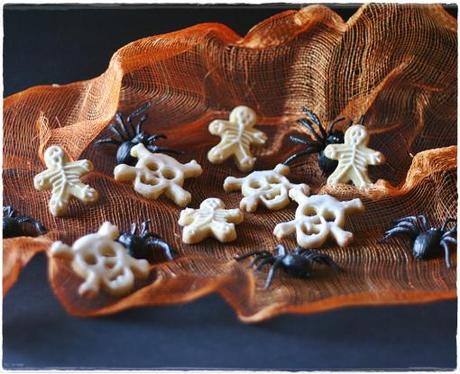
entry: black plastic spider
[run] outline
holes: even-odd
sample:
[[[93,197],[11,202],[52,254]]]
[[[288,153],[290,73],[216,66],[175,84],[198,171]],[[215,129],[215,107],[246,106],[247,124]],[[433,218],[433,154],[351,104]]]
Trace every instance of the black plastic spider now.
[[[151,102],[147,102],[133,112],[124,120],[121,112],[117,112],[115,116],[115,123],[110,124],[109,129],[115,136],[112,138],[106,138],[96,141],[96,144],[112,144],[118,147],[116,155],[117,164],[126,164],[133,166],[137,161],[130,153],[132,147],[140,143],[144,144],[149,151],[154,153],[158,152],[176,154],[181,154],[181,152],[168,148],[156,146],[155,143],[158,139],[166,139],[167,137],[163,134],[157,134],[151,135],[146,133],[142,130],[142,126],[148,116],[144,112],[151,106]],[[137,124],[132,123],[137,119]],[[119,124],[119,129],[114,125]]]
[[[292,142],[303,145],[306,147],[299,152],[292,155],[283,163],[287,165],[298,158],[309,154],[318,153],[318,163],[323,175],[329,175],[335,170],[338,164],[338,161],[327,158],[324,154],[324,150],[328,144],[338,144],[344,142],[344,131],[339,130],[335,130],[335,125],[345,119],[343,116],[330,123],[327,129],[322,125],[317,115],[306,108],[301,108],[307,117],[305,118],[301,118],[298,122],[309,130],[314,139],[308,138],[301,138],[291,135],[289,137]],[[363,125],[363,118],[362,116],[358,124]],[[319,130],[320,134],[315,130],[313,125],[316,125]],[[352,124],[351,120],[349,126]]]
[[[173,255],[174,252],[171,246],[158,235],[148,231],[148,225],[150,221],[149,219],[141,224],[139,235],[137,235],[137,224],[133,222],[129,233],[122,233],[117,240],[119,242],[125,246],[132,257],[139,259],[146,259],[150,262],[154,262],[154,249],[157,248],[161,249],[168,260],[173,260],[174,256]]]
[[[450,259],[449,243],[457,245],[456,232],[457,234],[457,224],[448,231],[447,227],[450,222],[456,222],[455,218],[447,218],[440,228],[431,227],[428,220],[425,215],[419,215],[417,216],[410,216],[399,219],[393,222],[394,226],[386,231],[383,238],[384,241],[398,235],[408,235],[413,242],[413,256],[417,259],[427,259],[439,256],[443,250],[447,268],[451,268]]]
[[[19,216],[15,210],[12,206],[3,207],[3,238],[9,238],[21,236],[29,236],[23,225],[29,223],[34,225],[36,231],[39,235],[46,233],[46,228],[38,221],[28,216]]]
[[[330,256],[311,250],[305,249],[298,247],[292,252],[288,253],[283,245],[276,245],[276,256],[266,250],[253,252],[240,256],[234,258],[239,261],[254,255],[255,257],[250,264],[249,267],[255,266],[256,272],[269,263],[271,267],[266,280],[265,286],[266,290],[270,287],[276,270],[280,267],[289,275],[300,278],[310,278],[313,274],[312,264],[315,263],[326,265],[339,272],[340,267],[334,262]]]

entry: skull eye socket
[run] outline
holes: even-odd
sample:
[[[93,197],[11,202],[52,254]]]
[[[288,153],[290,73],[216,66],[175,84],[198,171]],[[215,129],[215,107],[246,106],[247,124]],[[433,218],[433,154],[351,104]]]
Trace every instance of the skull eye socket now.
[[[316,209],[314,207],[310,206],[306,206],[303,211],[303,213],[305,216],[312,217],[317,215]]]
[[[171,180],[175,178],[176,177],[176,173],[173,169],[167,168],[163,168],[161,172],[164,178]]]
[[[335,221],[336,216],[333,211],[328,211],[326,210],[323,214],[324,219],[328,222],[331,222]]]
[[[251,180],[249,184],[250,187],[254,189],[259,189],[261,186],[260,182],[257,180]]]
[[[95,265],[97,263],[97,259],[95,255],[91,253],[87,253],[89,254],[85,254],[83,259],[85,263],[87,263],[89,265]]]
[[[116,256],[116,254],[114,250],[110,246],[106,246],[100,249],[100,254],[105,257],[112,257]]]
[[[279,177],[275,176],[268,176],[267,178],[267,182],[271,184],[279,184],[281,181]]]
[[[153,161],[148,161],[145,166],[151,171],[156,172],[154,171],[158,171],[159,167],[159,165]]]

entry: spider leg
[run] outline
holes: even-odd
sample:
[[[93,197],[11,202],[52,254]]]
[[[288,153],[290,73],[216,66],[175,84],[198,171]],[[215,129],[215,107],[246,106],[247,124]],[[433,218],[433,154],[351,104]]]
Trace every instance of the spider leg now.
[[[450,252],[448,244],[445,240],[444,240],[440,243],[444,250],[444,256],[447,269],[451,267],[450,258]]]
[[[364,126],[364,120],[365,116],[363,115],[362,115],[359,120],[357,124],[360,125]]]
[[[15,212],[12,206],[8,206],[3,208],[4,215],[6,214],[7,217],[13,217],[15,213]]]
[[[304,150],[294,154],[287,158],[283,163],[285,165],[287,165],[293,161],[305,155],[317,153],[320,151],[316,148],[318,147],[310,146]]]
[[[417,235],[415,232],[407,228],[399,227],[395,227],[386,231],[382,240],[385,241],[395,236],[402,235],[400,234],[405,234],[409,236],[414,241]]]
[[[402,221],[395,225],[393,228],[404,228],[410,230],[414,232],[414,234],[420,234],[420,229],[416,223],[414,223],[406,221]]]
[[[133,223],[131,224],[130,233],[131,235],[135,235],[135,234],[137,230],[137,223]]]
[[[259,255],[255,255],[257,256],[249,263],[248,268],[251,268],[258,265],[261,261],[265,260],[265,259],[273,257],[271,254],[263,254]]]
[[[37,231],[41,234],[47,233],[46,232],[46,228],[38,221],[30,217],[25,216],[21,216],[17,218],[17,219],[19,223],[30,223],[34,225]]]
[[[308,139],[303,139],[293,135],[290,135],[289,138],[293,143],[304,145],[310,145],[311,143],[312,142]]]
[[[326,140],[320,136],[315,130],[313,126],[311,125],[307,119],[303,118],[296,121],[305,127],[307,128],[317,141],[322,143],[323,142]]]
[[[269,273],[267,277],[265,285],[265,289],[267,289],[271,286],[272,282],[274,276],[276,271],[280,265],[282,260],[281,259],[277,259],[270,269]]]
[[[112,123],[109,127],[109,130],[117,136],[119,137],[121,143],[122,142],[130,139],[129,138],[127,135],[122,135],[122,134],[118,128],[113,124]]]
[[[147,139],[148,143],[151,143],[159,139],[167,139],[166,135],[162,134],[156,134],[149,136]]]
[[[442,226],[441,230],[444,232],[447,227],[447,225],[451,222],[457,222],[457,219],[455,218],[447,218]],[[456,224],[455,227],[456,229]]]
[[[340,118],[336,119],[329,124],[327,131],[329,133],[333,132],[335,125],[340,122],[346,119],[344,118],[346,117],[338,117]]]
[[[142,222],[140,231],[140,235],[141,237],[145,237],[148,232],[148,226],[150,222],[150,219],[149,219]]]
[[[168,153],[177,155],[182,154],[183,154],[183,152],[172,149],[171,148],[154,146],[153,145],[149,145],[148,144],[147,149],[153,153]]]
[[[142,130],[142,126],[146,120],[147,119],[147,115],[143,115],[139,120],[135,128],[135,133],[136,135],[140,134]],[[129,122],[132,127],[134,128],[134,127],[131,122]],[[129,121],[130,121],[129,117],[128,120]]]
[[[148,245],[151,246],[160,248],[163,252],[166,258],[170,261],[174,259],[174,251],[172,247],[166,242],[164,240],[157,238],[155,238],[148,241]]]
[[[121,144],[121,142],[117,140],[109,138],[105,138],[96,141],[95,144],[112,144],[117,145],[117,146]]]
[[[258,271],[262,269],[262,267],[268,264],[273,264],[275,262],[274,257],[270,256],[263,259],[259,262],[255,268],[255,271]]]
[[[304,106],[302,109],[302,110],[308,117],[310,120],[312,122],[317,125],[324,139],[328,138],[327,137],[327,133],[317,115]]]
[[[134,137],[135,134],[131,134],[129,130],[130,130],[129,128],[126,124],[124,120],[121,112],[117,112],[115,115],[115,119],[118,124],[119,124],[120,128],[124,133],[126,137],[126,138],[130,139],[130,138]]]
[[[286,254],[286,249],[283,244],[278,244],[276,247],[276,252],[278,256],[285,256]]]
[[[130,124],[131,124],[133,119],[146,110],[151,106],[151,102],[147,102],[145,103],[131,113],[127,118],[127,122]]]
[[[270,252],[264,250],[262,251],[254,251],[243,255],[237,256],[234,257],[235,260],[240,261],[247,258],[251,256],[265,254],[269,254],[270,256]]]

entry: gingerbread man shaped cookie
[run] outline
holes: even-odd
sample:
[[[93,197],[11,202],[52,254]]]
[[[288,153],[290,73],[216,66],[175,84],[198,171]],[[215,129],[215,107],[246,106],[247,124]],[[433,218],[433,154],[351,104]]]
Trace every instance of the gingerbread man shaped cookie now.
[[[233,156],[239,169],[244,172],[252,170],[256,159],[252,155],[250,149],[251,144],[264,145],[268,137],[261,131],[254,129],[256,122],[256,114],[251,108],[244,106],[238,106],[231,111],[229,121],[221,120],[215,120],[210,123],[209,128],[210,133],[221,137],[221,141],[208,152],[208,159],[211,163],[220,164],[230,157]]]
[[[260,203],[270,210],[279,210],[284,208],[289,204],[290,200],[288,194],[289,190],[299,185],[305,194],[309,194],[309,187],[305,184],[294,184],[290,182],[286,176],[290,170],[288,166],[283,164],[278,164],[273,170],[255,171],[243,178],[237,178],[230,176],[225,179],[224,184],[224,190],[227,192],[241,190],[244,197],[240,203],[240,209],[250,212],[255,212]]]
[[[289,222],[284,222],[277,225],[274,230],[274,234],[279,240],[296,232],[297,244],[303,248],[309,249],[314,248],[320,248],[323,244],[330,236],[334,238],[339,246],[343,247],[349,244],[353,237],[352,233],[344,230],[346,214],[350,214],[363,211],[364,207],[360,199],[356,199],[341,202],[328,195],[315,195],[308,197],[304,193],[300,188],[297,187],[290,190],[289,196],[299,204],[295,214],[295,219]]]
[[[52,194],[49,204],[50,212],[55,216],[60,216],[66,213],[71,198],[75,197],[87,204],[88,203],[97,201],[99,196],[97,191],[88,185],[84,184],[80,181],[81,177],[93,170],[93,165],[90,160],[69,161],[62,148],[58,146],[54,145],[46,149],[44,156],[45,163],[48,169],[40,173],[34,177],[34,187],[39,191],[46,190],[51,188]]]
[[[138,260],[130,256],[124,246],[115,240],[119,237],[118,228],[109,222],[103,223],[98,232],[86,235],[74,242],[71,247],[59,241],[53,243],[50,249],[50,254],[55,257],[59,257],[71,261],[72,269],[85,280],[80,286],[78,291],[80,295],[84,296],[93,297],[97,295],[102,287],[115,296],[120,296],[128,292],[133,288],[135,277],[142,278],[146,278],[149,273],[149,262],[143,259]]]
[[[327,183],[331,185],[335,185],[339,183],[347,183],[350,181],[359,188],[365,188],[373,185],[367,174],[368,165],[378,165],[383,163],[385,159],[383,154],[367,147],[369,140],[369,136],[364,126],[360,125],[352,125],[345,131],[344,144],[331,144],[326,147],[323,154],[330,159],[338,160],[338,165],[334,172],[328,178]]]
[[[159,153],[152,153],[147,150],[143,144],[138,144],[131,149],[130,154],[139,159],[134,167],[124,164],[117,165],[114,170],[114,174],[115,180],[124,182],[129,181],[133,181],[134,190],[143,196],[148,199],[157,199],[163,194],[175,202],[178,206],[183,207],[187,205],[191,200],[191,194],[182,188],[185,178],[196,177],[202,174],[202,167],[194,160],[184,164],[167,155]]]
[[[200,242],[211,235],[221,242],[228,242],[236,240],[235,224],[240,224],[243,220],[243,215],[239,209],[225,209],[225,205],[222,200],[215,198],[208,198],[201,203],[199,209],[188,208],[180,212],[179,225],[184,226],[182,239],[184,243],[191,244]]]

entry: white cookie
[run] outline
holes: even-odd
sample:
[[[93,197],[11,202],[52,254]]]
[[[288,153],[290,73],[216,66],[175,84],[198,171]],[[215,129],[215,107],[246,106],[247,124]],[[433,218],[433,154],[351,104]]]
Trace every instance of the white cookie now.
[[[295,232],[298,245],[305,249],[316,248],[320,248],[329,237],[334,238],[339,246],[343,247],[347,245],[353,240],[353,233],[344,230],[346,219],[346,214],[351,214],[364,211],[364,207],[360,199],[356,199],[342,202],[329,195],[315,195],[307,197],[300,188],[292,188],[289,193],[290,197],[300,205],[296,208],[295,219],[291,221],[278,224],[274,230],[274,235],[279,239],[285,238]]]
[[[221,120],[215,120],[210,123],[209,128],[210,133],[221,137],[221,141],[208,152],[208,159],[211,163],[220,164],[233,155],[238,168],[242,171],[249,171],[253,168],[256,158],[252,156],[250,149],[251,144],[260,145],[265,144],[267,137],[264,133],[253,128],[256,123],[256,114],[251,108],[244,106],[238,106],[231,111],[229,121]]]
[[[199,209],[188,208],[180,212],[179,225],[184,226],[182,238],[183,242],[188,244],[192,244],[200,242],[206,238],[211,236],[222,242],[228,242],[236,240],[237,237],[235,228],[235,224],[240,224],[243,220],[243,215],[239,209],[225,209],[225,205],[222,200],[215,198],[208,198],[201,203]]]
[[[284,208],[288,205],[290,201],[288,193],[293,188],[297,186],[301,188],[304,193],[308,195],[310,190],[309,186],[305,184],[292,184],[286,177],[289,173],[290,169],[287,165],[279,164],[272,170],[255,171],[243,178],[237,178],[230,176],[225,179],[223,187],[226,192],[241,190],[244,197],[240,203],[240,209],[250,212],[255,212],[260,202],[270,210],[279,210]]]
[[[360,125],[353,125],[348,128],[345,133],[344,144],[331,144],[326,147],[323,154],[330,159],[338,160],[338,165],[334,172],[329,177],[327,181],[328,185],[335,185],[339,183],[347,183],[350,181],[356,186],[360,188],[371,187],[372,183],[368,176],[367,171],[368,165],[380,165],[386,160],[383,154],[367,147],[369,140],[369,136],[364,126]]]
[[[149,265],[148,261],[142,259],[138,260],[130,256],[124,246],[115,240],[119,237],[118,228],[109,222],[105,222],[96,233],[86,235],[74,242],[71,247],[59,241],[52,244],[50,251],[52,256],[64,258],[72,261],[71,264],[74,271],[85,280],[80,286],[78,291],[80,295],[85,296],[93,297],[99,293],[101,287],[105,288],[108,292],[116,296],[120,296],[127,293],[133,288],[135,277],[142,278],[146,278],[149,273]]]
[[[159,153],[152,153],[147,150],[143,144],[138,144],[131,149],[131,155],[139,159],[135,166],[131,166],[124,164],[117,165],[114,170],[114,174],[115,180],[123,182],[133,181],[134,190],[143,196],[148,199],[158,199],[163,193],[176,204],[181,207],[185,207],[191,200],[191,194],[182,188],[186,178],[196,177],[201,175],[203,171],[200,165],[194,160],[184,164],[167,155]]]
[[[96,202],[99,197],[98,192],[94,189],[80,181],[81,177],[93,170],[93,165],[90,160],[69,161],[62,148],[58,146],[54,145],[46,149],[44,156],[45,163],[48,169],[40,173],[34,177],[34,187],[39,191],[46,190],[51,188],[52,193],[49,205],[50,212],[55,216],[65,215],[71,198],[75,197],[85,203]]]

